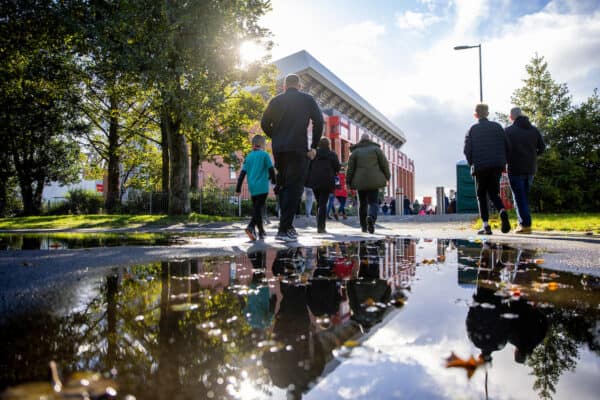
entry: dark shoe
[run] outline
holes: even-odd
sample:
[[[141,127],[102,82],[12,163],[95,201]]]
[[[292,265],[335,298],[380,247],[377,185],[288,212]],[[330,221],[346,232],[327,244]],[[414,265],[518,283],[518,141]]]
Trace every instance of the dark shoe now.
[[[297,241],[297,238],[293,236],[290,235],[289,232],[278,232],[276,236],[275,237],[276,240],[284,241],[285,242],[293,242]]]
[[[361,227],[362,232],[366,232],[365,233],[367,232],[367,228],[365,227]]]
[[[264,240],[267,235],[266,232],[259,232],[259,235],[258,236],[259,240]]]
[[[375,229],[374,224],[375,226],[375,221],[373,217],[372,216],[368,216],[367,219],[367,231],[372,234],[373,234]]]
[[[249,227],[248,227],[244,230],[247,235],[251,241],[256,241],[257,239],[254,230]]]
[[[333,216],[332,218],[329,214],[327,217],[328,220],[333,220]]]
[[[477,232],[477,234],[482,235],[492,235],[492,231],[490,226],[486,226]]]
[[[343,213],[342,215],[344,220],[348,219],[347,218],[347,217],[346,213]]]
[[[326,229],[322,228],[324,229],[319,229],[318,228],[317,233],[322,234],[323,234],[327,233]]]
[[[508,214],[505,209],[500,212],[501,224],[501,232],[503,233],[507,233],[511,230]]]
[[[296,238],[298,237],[298,234],[294,227],[290,227],[292,228],[289,228],[287,232],[288,232],[288,234]]]
[[[337,222],[339,220],[339,216],[338,213],[334,213],[334,217]]]

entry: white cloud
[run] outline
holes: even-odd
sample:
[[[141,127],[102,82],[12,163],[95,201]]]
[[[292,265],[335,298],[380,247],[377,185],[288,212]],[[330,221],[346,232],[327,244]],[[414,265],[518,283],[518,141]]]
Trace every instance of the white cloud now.
[[[396,22],[397,26],[401,29],[421,32],[430,26],[442,20],[442,18],[436,15],[429,13],[422,13],[410,11],[405,11],[404,13],[396,15]]]
[[[584,8],[573,0],[555,0],[538,12],[513,18],[502,26],[495,15],[500,10],[513,10],[522,3],[505,1],[492,7],[489,1],[454,0],[452,8],[444,8],[443,16],[452,26],[433,38],[431,29],[424,29],[417,37],[407,30],[391,29],[400,16],[408,12],[391,9],[386,19],[357,10],[353,16],[315,13],[308,6],[274,0],[274,11],[267,26],[273,30],[275,43],[274,58],[282,57],[304,48],[403,130],[408,140],[403,150],[416,162],[416,196],[434,195],[436,186],[455,187],[455,162],[462,157],[463,135],[473,122],[473,107],[479,99],[479,66],[477,49],[453,51],[454,45],[482,43],[483,85],[484,100],[489,103],[492,116],[496,111],[506,112],[510,107],[510,97],[514,90],[522,86],[526,65],[536,52],[546,58],[554,81],[567,83],[576,103],[585,100],[600,83],[600,11],[597,6]],[[414,27],[424,26],[435,5],[442,4],[422,0],[428,11],[412,21]],[[492,31],[480,22],[497,21]]]

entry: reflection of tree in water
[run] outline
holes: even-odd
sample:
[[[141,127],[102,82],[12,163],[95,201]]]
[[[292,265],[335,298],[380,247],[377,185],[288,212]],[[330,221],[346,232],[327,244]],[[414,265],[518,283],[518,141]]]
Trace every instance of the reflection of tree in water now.
[[[540,398],[551,399],[556,390],[556,386],[561,375],[566,371],[570,371],[574,370],[578,356],[578,343],[565,332],[563,325],[554,323],[549,329],[546,336],[541,344],[535,348],[529,359],[527,361],[527,365],[531,367],[536,378],[533,387],[538,393]]]

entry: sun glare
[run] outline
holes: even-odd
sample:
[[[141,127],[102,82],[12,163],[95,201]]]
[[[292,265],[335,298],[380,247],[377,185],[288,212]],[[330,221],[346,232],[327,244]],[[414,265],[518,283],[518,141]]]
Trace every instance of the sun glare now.
[[[245,41],[241,43],[239,50],[241,61],[243,65],[247,65],[257,61],[266,56],[267,52],[265,48],[259,43],[255,41]]]

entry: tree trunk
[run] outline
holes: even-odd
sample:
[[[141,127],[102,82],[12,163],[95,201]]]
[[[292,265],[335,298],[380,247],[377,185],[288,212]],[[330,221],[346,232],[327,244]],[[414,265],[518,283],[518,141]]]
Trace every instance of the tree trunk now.
[[[34,198],[34,191],[32,187],[33,183],[31,179],[23,179],[21,176],[19,179],[19,186],[20,186],[23,205],[23,211],[25,216],[39,215],[39,208],[36,208]]]
[[[105,206],[108,213],[114,213],[118,208],[120,201],[120,165],[119,144],[118,120],[116,116],[117,106],[117,100],[111,95],[110,103],[111,115],[109,121],[108,154],[108,173]]]
[[[161,115],[161,122],[160,126],[161,130],[161,137],[162,159],[162,190],[164,196],[169,192],[169,172],[170,168],[169,163],[169,156],[168,137],[166,124],[167,118],[166,113],[163,112]]]
[[[195,141],[191,143],[191,162],[190,191],[197,191],[199,187],[199,181],[198,177],[199,173],[200,165],[199,144]]]
[[[172,115],[176,113],[173,106],[170,110],[167,107],[164,114],[166,117],[164,121],[168,138],[169,158],[169,188],[168,215],[186,215],[190,213],[189,185],[189,166],[188,151],[186,139],[180,129],[180,124],[179,119],[173,119]]]

